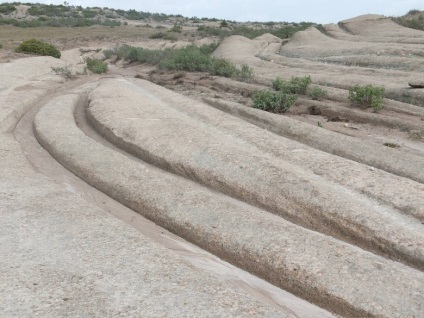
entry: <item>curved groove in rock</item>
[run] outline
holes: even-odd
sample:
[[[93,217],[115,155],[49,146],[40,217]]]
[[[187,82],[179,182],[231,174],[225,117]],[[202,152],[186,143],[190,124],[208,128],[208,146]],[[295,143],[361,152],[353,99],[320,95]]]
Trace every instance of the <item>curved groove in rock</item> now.
[[[114,143],[122,146],[125,150],[154,165],[190,179],[230,196],[279,215],[295,223],[357,245],[372,251],[407,263],[420,269],[424,269],[424,233],[422,224],[416,220],[403,215],[390,207],[384,206],[349,189],[334,183],[289,162],[265,153],[239,139],[224,134],[214,126],[202,123],[174,108],[159,98],[160,94],[154,94],[149,88],[155,86],[147,82],[140,81],[145,88],[120,80],[102,81],[91,94],[88,117],[96,129]],[[118,94],[112,96],[108,93],[113,88]],[[185,147],[173,147],[180,144]],[[369,211],[366,215],[362,211]]]
[[[239,104],[216,99],[204,99],[211,105],[227,113],[231,114],[257,126],[273,132],[278,135],[303,143],[311,147],[342,157],[380,169],[424,184],[424,158],[410,154],[397,152],[398,151],[381,146],[378,150],[366,144],[351,137],[342,135],[329,131],[325,131],[317,127],[289,118],[281,116],[277,117],[265,112],[256,109],[248,108]]]
[[[91,184],[133,209],[200,246],[300,296],[348,317],[361,317],[418,316],[424,308],[420,302],[424,277],[423,273],[320,234],[302,228],[285,221],[278,217],[211,191],[184,179],[171,175],[149,165],[133,161],[122,155],[98,144],[83,134],[76,126],[73,120],[73,113],[79,97],[70,95],[58,98],[47,104],[36,117],[35,130],[38,140],[59,162]],[[351,265],[355,258],[355,266]]]

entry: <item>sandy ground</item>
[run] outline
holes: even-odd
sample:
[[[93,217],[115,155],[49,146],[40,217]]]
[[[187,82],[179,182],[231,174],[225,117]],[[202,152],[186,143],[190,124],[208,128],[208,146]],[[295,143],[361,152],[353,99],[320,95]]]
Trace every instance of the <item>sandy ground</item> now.
[[[220,316],[297,317],[419,317],[424,310],[422,287],[424,283],[424,180],[424,90],[408,88],[408,81],[422,80],[424,33],[406,29],[381,16],[368,15],[324,27],[324,34],[313,28],[297,33],[288,43],[268,34],[252,40],[237,36],[226,39],[214,54],[240,64],[249,64],[256,72],[251,84],[195,73],[157,72],[153,66],[111,63],[109,75],[80,77],[72,81],[53,74],[50,67],[67,66],[80,72],[85,56],[101,57],[101,50],[123,43],[155,49],[184,46],[193,42],[187,39],[174,43],[150,40],[146,35],[108,41],[100,37],[82,41],[73,36],[57,42],[70,49],[62,52],[62,60],[42,57],[23,58],[7,49],[0,52],[0,130],[3,177],[0,181],[0,210],[4,218],[1,251],[9,257],[1,262],[3,281],[0,309],[4,316],[77,316],[88,312],[95,316],[132,315],[209,317],[211,312]],[[328,90],[328,97],[318,101],[304,96],[286,114],[271,114],[252,109],[251,95],[258,89],[269,89],[273,78],[312,75],[313,86]],[[377,114],[347,102],[348,86],[359,83],[386,86],[384,108]]]

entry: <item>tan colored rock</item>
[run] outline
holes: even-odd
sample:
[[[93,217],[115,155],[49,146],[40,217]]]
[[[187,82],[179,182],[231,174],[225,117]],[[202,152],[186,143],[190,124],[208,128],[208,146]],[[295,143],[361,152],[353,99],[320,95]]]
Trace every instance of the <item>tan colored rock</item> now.
[[[419,81],[411,81],[407,84],[411,87],[414,88],[424,88],[424,81],[423,81],[417,80]]]

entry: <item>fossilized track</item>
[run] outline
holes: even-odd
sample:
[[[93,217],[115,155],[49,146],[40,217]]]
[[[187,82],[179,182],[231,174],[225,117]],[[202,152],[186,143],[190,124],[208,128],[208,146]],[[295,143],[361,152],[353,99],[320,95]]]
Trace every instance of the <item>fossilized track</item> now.
[[[365,164],[338,157],[277,135],[202,103],[196,102],[150,83],[139,80],[105,79],[91,92],[67,94],[52,100],[44,106],[35,119],[35,132],[40,143],[63,165],[90,184],[118,201],[180,236],[232,263],[310,301],[346,317],[418,317],[423,311],[424,261],[423,184]],[[82,132],[75,122],[75,111],[84,112],[88,106],[87,115],[94,128],[108,140],[135,158],[101,145]],[[87,103],[83,97],[89,93]]]

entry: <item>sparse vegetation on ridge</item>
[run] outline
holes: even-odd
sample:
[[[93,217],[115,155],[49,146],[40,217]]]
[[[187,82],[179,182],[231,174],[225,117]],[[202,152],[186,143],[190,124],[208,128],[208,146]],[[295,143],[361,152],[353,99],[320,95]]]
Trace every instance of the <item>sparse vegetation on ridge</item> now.
[[[213,75],[228,77],[247,82],[253,77],[253,69],[247,65],[243,65],[239,68],[231,62],[225,59],[212,57],[211,54],[216,48],[218,44],[214,43],[215,44],[203,45],[199,47],[192,45],[178,49],[152,50],[124,45],[113,50],[108,50],[104,51],[105,58],[109,58],[116,54],[118,59],[122,59],[131,62],[145,63],[155,65],[160,69],[164,70],[198,72],[208,72]]]
[[[409,11],[406,15],[398,17],[393,17],[392,20],[401,25],[406,27],[424,31],[424,11],[420,11],[415,9]]]
[[[219,28],[203,26],[198,27],[197,31],[199,35],[203,37],[214,36],[220,37],[221,39],[230,36],[234,35],[238,35],[246,37],[250,39],[260,36],[264,34],[269,33],[274,35],[282,39],[290,38],[296,32],[305,30],[311,26],[317,26],[317,24],[309,22],[302,22],[296,25],[290,24],[280,28],[274,28],[270,26],[263,28],[254,28],[241,25],[242,26],[237,26],[231,29],[227,27],[225,28],[219,27]]]
[[[136,21],[145,21],[147,26],[149,22],[174,23],[174,27],[170,28],[170,32],[181,33],[183,23],[196,23],[215,22],[220,21],[215,18],[211,19],[207,18],[189,18],[178,15],[170,15],[158,13],[154,13],[132,10],[125,10],[108,8],[75,6],[67,4],[59,5],[55,5],[22,3],[29,6],[28,13],[28,19],[17,19],[9,14],[15,11],[20,2],[14,2],[12,3],[5,3],[0,5],[0,25],[4,24],[27,28],[28,27],[42,27],[46,26],[57,27],[84,27],[96,25],[103,25],[113,27],[123,25],[118,19],[124,19]],[[272,22],[256,23],[257,27],[252,27],[233,21],[221,20],[220,27],[214,27],[201,25],[198,29],[197,34],[203,37],[214,36],[220,37],[221,39],[232,35],[239,35],[247,37],[251,39],[266,33],[270,33],[283,39],[288,38],[298,31],[304,30],[310,26],[320,26],[312,22],[290,23],[280,23]],[[124,26],[129,24],[124,22]]]

